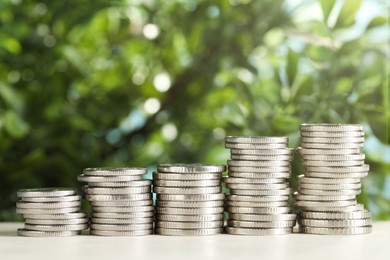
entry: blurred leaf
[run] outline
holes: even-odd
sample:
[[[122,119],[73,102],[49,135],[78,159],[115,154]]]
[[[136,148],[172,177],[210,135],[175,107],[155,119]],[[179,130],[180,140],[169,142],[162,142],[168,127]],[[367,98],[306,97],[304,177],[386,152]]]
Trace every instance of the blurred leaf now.
[[[350,26],[354,23],[356,14],[360,8],[361,4],[362,4],[362,0],[345,0],[344,4],[337,19],[335,26],[337,28],[346,27]]]
[[[311,95],[313,92],[313,86],[315,83],[313,78],[311,75],[307,75],[307,76],[303,81],[303,82],[299,84],[295,84],[294,86],[296,86],[294,90],[295,90],[293,96],[294,94],[294,99],[293,97],[294,102],[295,102],[299,101],[303,97]]]
[[[16,138],[20,138],[24,136],[28,133],[29,127],[14,111],[6,111],[4,115],[4,126],[7,131],[12,137]]]
[[[386,144],[390,144],[390,138],[389,140],[390,132],[389,134],[390,129],[388,126],[388,122],[390,122],[390,118],[388,113],[386,117],[378,115],[372,115],[368,116],[368,122],[373,132],[378,139],[382,142]]]
[[[21,105],[21,101],[14,90],[8,85],[1,82],[0,83],[0,97],[4,100],[7,105],[15,109],[21,108],[20,107]]]
[[[293,84],[297,74],[298,68],[299,55],[296,53],[291,49],[290,48],[288,52],[286,70],[288,79],[288,83],[290,87],[294,85]]]
[[[334,4],[335,4],[336,0],[319,0],[324,17],[324,19],[326,22],[328,18],[330,13],[333,8]]]
[[[272,126],[276,129],[277,129],[283,133],[293,132],[297,130],[295,129],[299,129],[300,121],[300,119],[292,116],[286,115],[277,115],[273,117],[272,122]]]
[[[13,54],[17,54],[20,53],[21,49],[21,45],[20,44],[16,39],[10,38],[6,38],[1,41],[0,42],[0,46],[2,45],[6,50]]]
[[[369,29],[384,25],[388,23],[388,19],[386,17],[378,16],[374,18],[373,18],[367,26],[367,29]]]

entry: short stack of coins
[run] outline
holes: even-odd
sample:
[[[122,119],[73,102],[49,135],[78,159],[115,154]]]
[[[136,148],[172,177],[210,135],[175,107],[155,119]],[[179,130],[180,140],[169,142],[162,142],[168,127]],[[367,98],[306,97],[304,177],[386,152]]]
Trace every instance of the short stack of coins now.
[[[89,185],[84,187],[85,197],[92,205],[92,215],[90,229],[91,235],[108,236],[134,236],[149,235],[153,233],[153,223],[154,211],[153,200],[151,190],[151,180],[142,179],[142,176],[147,173],[147,168],[133,167],[125,168],[88,168],[84,170],[82,175],[78,176],[78,180],[82,182],[87,182]]]
[[[363,205],[357,204],[356,197],[361,191],[361,178],[367,176],[370,167],[364,164],[365,155],[360,152],[364,142],[364,131],[362,125],[346,124],[302,124],[300,128],[301,132],[301,146],[298,150],[301,156],[301,161],[305,168],[305,174],[300,176],[298,182],[298,191],[295,195],[295,204],[301,208],[298,221],[300,232],[305,233],[338,235],[361,234],[371,233],[372,228],[371,213],[364,209]]]
[[[221,183],[222,173],[227,170],[225,165],[174,164],[163,164],[158,167],[157,172],[153,172],[153,190],[157,194],[155,224],[155,233],[162,235],[191,236],[200,236],[220,234],[223,230],[224,195],[222,191]]]
[[[25,225],[23,229],[18,229],[16,233],[20,236],[39,237],[61,237],[78,235],[83,230],[87,229],[89,220],[86,213],[80,212],[81,202],[82,197],[78,195],[76,189],[60,188],[39,188],[37,189],[23,189],[18,191],[17,195],[20,199],[16,204],[16,212],[23,215],[25,221]]]
[[[230,149],[231,153],[231,160],[228,161],[228,177],[223,180],[230,192],[226,200],[226,210],[229,216],[227,225],[225,229],[228,234],[243,235],[272,235],[291,234],[297,218],[288,203],[291,193],[288,180],[291,176],[291,168],[290,164],[293,157],[293,150],[288,148],[288,137],[245,137],[229,136],[225,138],[225,147]]]

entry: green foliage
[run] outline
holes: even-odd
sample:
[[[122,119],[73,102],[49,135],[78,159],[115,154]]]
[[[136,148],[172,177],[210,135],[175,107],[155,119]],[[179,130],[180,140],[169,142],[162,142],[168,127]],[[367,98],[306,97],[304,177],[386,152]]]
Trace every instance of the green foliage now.
[[[390,219],[390,181],[389,171],[388,78],[387,26],[385,14],[380,12],[362,26],[357,21],[357,16],[366,2],[347,0],[337,7],[337,1],[303,1],[297,6],[291,6],[291,1],[273,0],[253,1],[192,0],[186,1],[116,1],[96,0],[92,6],[85,1],[15,1],[7,0],[0,3],[0,219],[7,220],[18,218],[14,213],[15,191],[20,188],[54,186],[80,187],[75,178],[85,167],[112,166],[147,166],[152,169],[160,162],[189,162],[226,163],[228,152],[223,146],[224,135],[289,135],[291,148],[299,145],[299,124],[305,122],[361,123],[365,125],[367,143],[365,149],[367,163],[371,164],[371,172],[364,182],[364,189],[359,199],[372,210],[376,219]],[[297,158],[293,164],[294,176],[303,173]],[[314,9],[320,12],[309,15]],[[296,187],[295,176],[291,182]],[[380,2],[376,3],[385,12]]]

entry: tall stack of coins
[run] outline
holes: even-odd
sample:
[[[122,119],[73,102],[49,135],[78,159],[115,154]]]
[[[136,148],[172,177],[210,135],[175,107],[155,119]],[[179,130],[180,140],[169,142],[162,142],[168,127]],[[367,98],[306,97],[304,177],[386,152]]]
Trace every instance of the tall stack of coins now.
[[[302,163],[307,170],[304,175],[299,176],[298,191],[295,195],[295,202],[301,209],[299,216],[300,231],[304,233],[321,234],[361,234],[370,233],[372,229],[371,215],[361,204],[357,204],[356,196],[361,190],[361,178],[367,176],[370,167],[364,164],[365,156],[360,151],[364,143],[364,133],[362,125],[340,124],[302,124],[300,128],[301,132],[301,146],[298,150],[301,156]]]
[[[21,236],[40,237],[58,237],[78,235],[83,230],[88,228],[88,220],[86,213],[80,212],[81,200],[82,199],[75,189],[61,188],[42,188],[38,189],[23,189],[18,191],[17,195],[20,199],[16,204],[16,212],[23,215],[25,219],[25,225],[23,229],[18,229],[17,234]]]
[[[288,200],[291,194],[291,189],[287,181],[291,176],[291,168],[290,163],[293,157],[293,151],[288,148],[288,137],[240,137],[228,136],[225,140],[225,147],[231,149],[231,160],[228,161],[228,176],[224,181],[230,190],[230,195],[227,196],[226,205],[226,210],[229,215],[228,224],[225,229],[228,234],[245,235],[272,235],[287,234],[291,233],[296,220],[296,215],[291,213],[292,209],[288,204]]]
[[[199,236],[219,234],[223,231],[224,194],[222,193],[221,182],[222,173],[226,170],[226,165],[209,165],[187,164],[161,164],[153,175],[154,192],[157,194],[156,211],[155,233],[162,235],[193,236]]]
[[[147,174],[147,168],[131,167],[133,168],[88,168],[84,170],[82,175],[78,176],[78,180],[82,182],[87,182],[89,185],[84,187],[85,197],[92,205],[92,220],[90,233],[93,235],[108,236],[135,236],[148,235],[153,233],[153,223],[154,209],[151,190],[151,180],[142,179],[142,175]]]

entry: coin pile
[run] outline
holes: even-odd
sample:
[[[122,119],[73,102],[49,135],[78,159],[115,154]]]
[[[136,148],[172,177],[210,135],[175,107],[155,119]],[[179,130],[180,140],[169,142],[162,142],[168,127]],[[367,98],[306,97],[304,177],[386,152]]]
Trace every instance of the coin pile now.
[[[220,234],[223,230],[224,194],[222,193],[221,182],[222,172],[226,171],[226,165],[175,164],[163,164],[158,167],[157,172],[153,172],[153,190],[157,195],[156,210],[155,233],[162,235],[191,236],[199,236]]]
[[[23,215],[25,221],[25,225],[23,229],[18,229],[16,233],[20,236],[39,237],[61,237],[78,235],[83,230],[87,229],[89,220],[86,213],[80,212],[81,200],[82,199],[75,189],[61,188],[41,188],[37,189],[23,189],[18,191],[17,195],[20,199],[16,204],[16,212]]]
[[[301,145],[298,149],[301,156],[301,160],[306,170],[304,175],[299,176],[298,191],[295,195],[295,204],[301,208],[298,221],[300,232],[315,234],[363,234],[370,233],[372,229],[371,213],[364,209],[363,205],[357,204],[356,197],[361,191],[361,178],[367,176],[370,167],[364,163],[365,156],[360,151],[364,143],[364,133],[362,125],[340,124],[302,124],[300,128],[301,132]]]
[[[132,168],[88,168],[84,170],[82,175],[78,176],[78,180],[82,182],[87,182],[89,185],[84,187],[85,197],[92,205],[92,216],[90,228],[91,235],[110,236],[134,236],[149,235],[153,233],[153,223],[154,209],[151,190],[151,180],[142,179],[142,175],[147,174],[147,168],[130,167]]]
[[[241,137],[229,136],[225,138],[225,147],[230,149],[231,153],[231,160],[228,161],[228,176],[224,181],[231,194],[227,196],[226,207],[229,217],[227,225],[225,229],[228,234],[245,235],[275,235],[292,233],[292,230],[295,225],[296,215],[291,213],[293,209],[287,204],[292,191],[287,181],[291,176],[291,168],[290,163],[293,157],[293,150],[288,148],[288,137]]]

